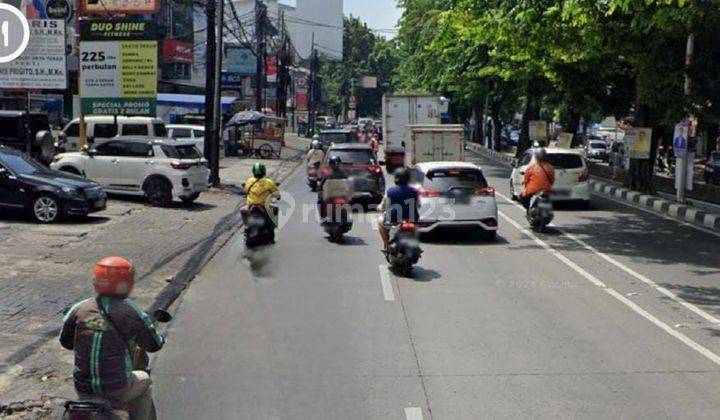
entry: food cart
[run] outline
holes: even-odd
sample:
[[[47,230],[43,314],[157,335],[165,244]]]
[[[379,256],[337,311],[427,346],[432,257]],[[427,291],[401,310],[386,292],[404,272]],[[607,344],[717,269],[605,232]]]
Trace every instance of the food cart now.
[[[276,158],[280,158],[284,142],[284,137],[286,121],[282,118],[267,115],[254,111],[245,111],[237,114],[228,122],[228,125],[234,127],[241,132],[241,137],[243,140],[243,149],[246,155],[255,156],[267,159]]]

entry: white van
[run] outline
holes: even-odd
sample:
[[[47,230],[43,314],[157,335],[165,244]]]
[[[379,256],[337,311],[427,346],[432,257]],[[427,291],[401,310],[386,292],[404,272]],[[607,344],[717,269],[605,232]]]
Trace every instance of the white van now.
[[[85,119],[86,126],[87,144],[95,147],[117,136],[134,136],[167,137],[167,131],[164,123],[160,118],[146,117],[128,117],[120,116],[116,117],[110,116],[87,116]],[[66,152],[78,151],[80,149],[79,140],[80,131],[79,118],[75,118],[62,130],[61,137]]]

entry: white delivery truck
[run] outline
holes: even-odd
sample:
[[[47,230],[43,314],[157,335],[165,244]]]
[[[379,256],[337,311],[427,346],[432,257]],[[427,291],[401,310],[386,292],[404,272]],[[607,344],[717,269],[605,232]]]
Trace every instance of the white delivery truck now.
[[[409,139],[406,143],[405,154],[405,165],[409,167],[422,162],[455,161],[464,161],[464,127],[461,125],[424,125],[408,125],[406,128],[409,133]]]
[[[419,94],[391,94],[383,96],[382,106],[383,134],[384,147],[386,167],[389,172],[405,164],[405,152],[409,139],[408,125],[429,124],[441,124],[442,111],[446,106],[439,95]]]

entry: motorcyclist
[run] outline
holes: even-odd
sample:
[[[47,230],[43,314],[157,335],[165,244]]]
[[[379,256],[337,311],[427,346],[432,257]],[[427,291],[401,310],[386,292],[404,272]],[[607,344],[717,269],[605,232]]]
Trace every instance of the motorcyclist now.
[[[115,409],[129,410],[131,419],[150,419],[155,418],[151,393],[151,379],[147,372],[133,369],[133,361],[136,345],[146,352],[155,352],[161,349],[165,342],[163,337],[157,333],[152,319],[132,301],[127,299],[133,288],[135,272],[133,265],[123,257],[108,257],[98,261],[93,270],[93,286],[98,296],[76,303],[65,315],[60,340],[62,347],[75,352],[75,370],[73,375],[76,392],[81,399],[103,398]]]
[[[381,213],[381,217],[378,224],[379,233],[383,242],[383,250],[388,248],[390,228],[394,225],[399,224],[407,220],[417,222],[419,218],[419,200],[418,191],[409,185],[410,177],[410,172],[406,167],[401,167],[394,172],[395,186],[389,189],[385,197],[378,208]]]
[[[547,155],[545,149],[541,147],[534,150],[534,160],[532,164],[527,167],[524,177],[524,188],[521,194],[521,199],[523,206],[528,210],[532,197],[539,193],[550,194],[553,185],[555,181],[555,171],[553,165],[547,161]]]
[[[354,193],[351,183],[349,182],[348,175],[341,167],[342,159],[338,156],[331,156],[328,161],[329,172],[322,174],[322,178],[319,185],[318,191],[318,203],[320,210],[320,214],[323,219],[327,216],[326,211],[327,209],[325,204],[332,198],[343,197],[350,199]]]
[[[246,195],[246,205],[248,210],[256,206],[261,207],[267,222],[274,226],[275,224],[270,215],[270,201],[273,196],[279,193],[279,189],[276,183],[271,179],[266,176],[266,168],[264,164],[260,162],[256,162],[252,168],[252,172],[253,176],[247,179],[243,186],[244,191]]]
[[[322,144],[319,140],[313,140],[311,144],[311,148],[308,152],[306,156],[306,163],[307,169],[318,165],[324,160],[325,156],[325,152],[323,151]]]

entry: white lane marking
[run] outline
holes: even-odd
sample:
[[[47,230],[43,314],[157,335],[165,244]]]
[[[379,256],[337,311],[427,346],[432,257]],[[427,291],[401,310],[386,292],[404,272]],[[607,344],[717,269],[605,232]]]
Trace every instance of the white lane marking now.
[[[423,418],[422,409],[418,407],[408,407],[404,409],[406,420],[423,420]]]
[[[570,234],[558,229],[562,235],[570,239],[601,258],[625,272],[636,279],[655,289],[662,294],[709,322],[716,324],[720,324],[720,320],[709,313],[692,304],[681,298],[669,290],[648,278],[593,247],[584,241]],[[516,204],[503,195],[496,193],[500,197],[514,205]],[[525,210],[522,206],[516,205],[521,209]]]
[[[664,331],[699,353],[714,363],[720,366],[720,356],[694,341],[685,335],[675,330],[670,326],[643,309],[635,303],[607,285],[593,275],[589,273],[555,249],[540,239],[531,232],[503,213],[499,212],[501,217],[525,235],[532,239],[535,243],[582,276],[595,285]]]
[[[394,301],[395,298],[391,281],[392,276],[387,265],[381,264],[379,268],[381,283],[383,293],[385,301]]]

